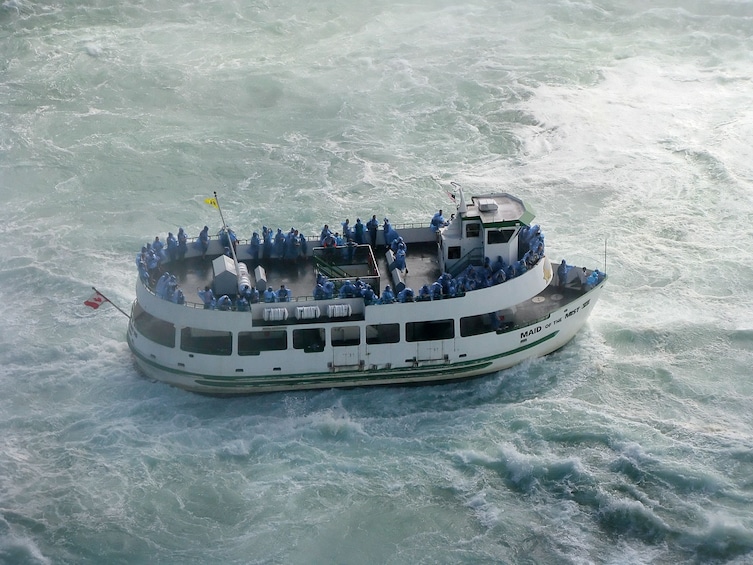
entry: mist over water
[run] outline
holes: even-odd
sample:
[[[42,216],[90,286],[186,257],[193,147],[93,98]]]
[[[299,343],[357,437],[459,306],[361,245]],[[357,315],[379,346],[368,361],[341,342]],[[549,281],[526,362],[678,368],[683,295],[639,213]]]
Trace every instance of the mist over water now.
[[[283,2],[122,3],[100,0],[79,3],[6,0],[0,4],[0,281],[5,295],[0,334],[0,560],[2,564],[163,563],[745,563],[753,559],[753,382],[753,266],[753,103],[753,4],[735,1],[594,3],[537,0],[498,2]],[[453,385],[307,392],[223,399],[201,397],[141,378],[134,369],[125,339],[126,319],[108,304],[94,313],[82,305],[94,284],[125,309],[135,297],[134,255],[145,242],[182,226],[194,237],[205,223],[216,233],[220,218],[202,201],[216,189],[229,223],[244,239],[264,225],[318,234],[322,224],[377,215],[395,223],[427,221],[447,200],[451,180],[471,191],[506,190],[530,202],[546,236],[548,256],[608,270],[610,282],[584,330],[564,350],[498,374]]]

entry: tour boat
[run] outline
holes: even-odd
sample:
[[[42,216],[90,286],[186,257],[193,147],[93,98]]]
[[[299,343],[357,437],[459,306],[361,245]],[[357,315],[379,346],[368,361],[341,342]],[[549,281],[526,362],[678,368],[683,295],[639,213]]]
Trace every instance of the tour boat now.
[[[532,223],[534,215],[527,203],[507,193],[491,192],[467,198],[456,184],[455,213],[446,219],[440,210],[428,224],[391,226],[387,219],[374,231],[375,216],[367,223],[344,224],[341,230],[323,230],[321,237],[304,237],[294,230],[241,241],[223,221],[218,234],[187,240],[181,227],[180,242],[170,233],[166,243],[158,238],[137,255],[139,273],[127,336],[137,366],[147,377],[198,393],[224,395],[374,385],[432,384],[491,374],[531,358],[552,353],[567,344],[586,322],[603,289],[607,273],[585,267],[549,262],[540,228]],[[206,200],[223,214],[215,197]]]

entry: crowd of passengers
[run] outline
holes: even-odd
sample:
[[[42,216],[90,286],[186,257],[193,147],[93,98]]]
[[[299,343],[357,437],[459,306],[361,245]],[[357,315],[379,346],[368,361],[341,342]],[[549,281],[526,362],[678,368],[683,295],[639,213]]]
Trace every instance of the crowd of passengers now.
[[[319,274],[312,296],[317,300],[327,300],[335,298],[362,298],[366,305],[385,304],[444,299],[462,296],[467,292],[500,284],[524,273],[537,263],[544,254],[544,236],[538,225],[523,227],[519,234],[519,248],[526,251],[518,261],[508,265],[500,255],[493,263],[487,256],[482,266],[469,265],[456,277],[445,272],[433,283],[424,285],[416,292],[407,286],[396,294],[388,284],[380,295],[367,283],[356,278],[354,283],[346,279],[339,288],[324,275]],[[187,251],[187,236],[181,226],[176,237],[169,231],[165,245],[157,236],[153,242],[146,244],[135,259],[143,283],[155,286],[155,294],[161,298],[180,304],[185,303],[185,297],[178,285],[176,276],[161,270],[163,262],[182,259]],[[272,258],[294,260],[307,255],[307,238],[294,227],[285,235],[279,227],[276,233],[263,225],[261,237],[257,232],[253,232],[249,247],[252,262]],[[216,298],[209,286],[197,293],[206,309],[250,311],[250,304],[288,302],[292,299],[290,290],[283,285],[275,291],[271,286],[261,293],[256,288],[245,285],[236,297],[225,295]],[[342,224],[342,234],[332,231],[326,223],[320,232],[319,242],[321,247],[350,249],[368,242],[375,248],[379,222],[374,214],[365,225],[358,217],[353,227],[347,218]],[[395,254],[394,267],[407,273],[406,259],[407,245],[385,217],[382,226],[385,243]],[[218,237],[230,256],[230,246],[237,247],[238,238],[230,228],[220,230]],[[194,244],[205,256],[209,245],[208,226],[204,226]],[[431,218],[431,229],[436,232],[449,224],[440,210]],[[604,276],[596,270],[588,278],[585,285],[591,289]],[[559,281],[565,281],[569,268],[564,260],[558,270]]]

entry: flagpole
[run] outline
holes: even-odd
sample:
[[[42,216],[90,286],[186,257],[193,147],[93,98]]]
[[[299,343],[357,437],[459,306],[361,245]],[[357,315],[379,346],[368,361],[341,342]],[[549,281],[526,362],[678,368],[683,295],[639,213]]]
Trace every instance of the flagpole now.
[[[111,304],[120,312],[125,316],[130,319],[132,317],[114,303],[101,292],[94,287],[92,285],[92,289],[97,293],[102,296],[105,300]]]
[[[218,197],[216,191],[213,191],[214,196],[214,200],[216,204],[221,217],[221,220],[223,225],[223,229],[226,233],[236,272],[236,277],[240,278],[239,262],[236,255],[235,248],[232,240],[230,236],[230,231],[225,222],[220,205]]]

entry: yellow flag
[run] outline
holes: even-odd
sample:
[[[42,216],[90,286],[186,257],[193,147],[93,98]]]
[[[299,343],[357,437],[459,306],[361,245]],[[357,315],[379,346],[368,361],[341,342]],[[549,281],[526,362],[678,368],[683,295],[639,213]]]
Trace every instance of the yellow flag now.
[[[210,205],[217,209],[219,209],[219,206],[216,198],[206,198],[204,201],[205,203]]]

